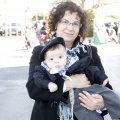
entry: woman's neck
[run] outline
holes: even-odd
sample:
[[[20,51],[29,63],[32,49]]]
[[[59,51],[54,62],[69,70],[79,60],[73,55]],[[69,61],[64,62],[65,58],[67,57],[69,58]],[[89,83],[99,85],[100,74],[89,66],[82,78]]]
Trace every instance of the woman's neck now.
[[[67,42],[65,41],[66,48],[71,49],[73,44],[73,42]]]

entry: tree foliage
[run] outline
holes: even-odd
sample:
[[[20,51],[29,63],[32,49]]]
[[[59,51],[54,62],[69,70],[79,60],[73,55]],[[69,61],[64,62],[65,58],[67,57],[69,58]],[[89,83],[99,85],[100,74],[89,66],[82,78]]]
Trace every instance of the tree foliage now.
[[[86,10],[88,18],[88,37],[92,37],[93,35],[93,24],[95,16],[93,9],[92,8],[87,10]]]

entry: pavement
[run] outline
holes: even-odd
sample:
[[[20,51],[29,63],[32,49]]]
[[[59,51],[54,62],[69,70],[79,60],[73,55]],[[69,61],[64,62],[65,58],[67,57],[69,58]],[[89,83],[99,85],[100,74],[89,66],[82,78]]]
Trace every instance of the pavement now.
[[[4,37],[0,37],[0,57],[1,55],[0,62],[0,110],[0,120],[30,120],[30,116],[31,114],[34,101],[33,100],[29,98],[25,85],[27,81],[29,65],[30,56],[31,56],[32,49],[28,50],[24,48],[24,39],[21,37],[10,37],[6,39]],[[109,42],[109,43],[101,45],[94,45],[98,48],[98,52],[100,56],[107,75],[108,75],[110,84],[113,86],[114,91],[118,93],[120,96],[120,45],[113,42]],[[111,120],[110,116],[108,114],[106,117],[105,115],[105,120]],[[88,44],[88,40],[86,40],[84,44]],[[36,45],[35,43],[34,46]]]

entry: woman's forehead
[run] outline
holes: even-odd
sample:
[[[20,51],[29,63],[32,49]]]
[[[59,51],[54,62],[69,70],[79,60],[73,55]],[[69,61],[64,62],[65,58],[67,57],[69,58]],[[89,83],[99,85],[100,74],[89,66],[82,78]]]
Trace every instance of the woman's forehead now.
[[[66,11],[65,12],[65,13],[63,17],[64,18],[74,16],[76,20],[80,20],[80,17],[79,17],[77,12],[73,12],[68,10]]]

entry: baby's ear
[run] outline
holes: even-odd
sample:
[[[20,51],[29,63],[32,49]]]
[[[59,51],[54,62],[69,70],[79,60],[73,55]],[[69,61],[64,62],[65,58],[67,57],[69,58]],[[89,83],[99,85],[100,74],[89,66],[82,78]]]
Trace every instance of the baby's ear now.
[[[43,62],[46,64],[46,63],[45,59]]]

